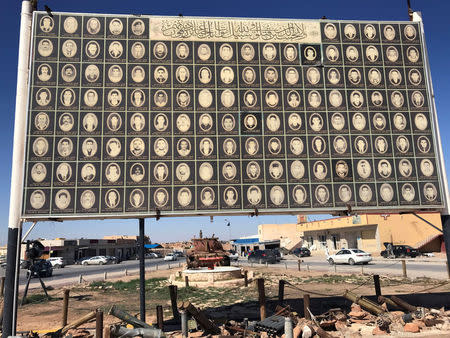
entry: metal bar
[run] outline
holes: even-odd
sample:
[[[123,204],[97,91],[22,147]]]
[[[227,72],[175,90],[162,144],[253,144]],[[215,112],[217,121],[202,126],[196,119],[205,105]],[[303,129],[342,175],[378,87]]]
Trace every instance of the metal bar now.
[[[380,296],[381,296],[381,292],[380,279],[379,275],[373,275],[373,276],[375,291],[377,298]]]
[[[283,280],[279,280],[278,293],[278,304],[281,306],[284,300],[284,287],[285,281]]]
[[[406,262],[403,258],[402,263],[402,270],[403,278],[407,278],[407,271],[406,266]]]
[[[448,276],[450,280],[450,268],[449,270],[450,264],[450,216],[448,215],[441,215],[442,224],[443,232],[443,238],[446,252]]]
[[[145,310],[145,256],[144,252],[145,250],[144,246],[145,228],[145,219],[141,218],[139,220],[139,261],[140,279],[139,284],[140,282],[140,317],[141,321],[145,322],[146,315]]]
[[[24,305],[25,303],[28,291],[31,278],[32,274],[30,270],[28,272],[26,285],[24,291],[23,297],[22,298],[21,305]]]
[[[31,232],[37,224],[38,221],[34,221],[30,227],[22,238],[22,242],[25,242],[26,239]]]
[[[156,308],[157,321],[157,325],[159,329],[163,330],[164,324],[164,320],[163,309],[162,305],[157,305]]]
[[[180,312],[181,316],[181,322],[182,336],[183,338],[187,338],[188,336],[187,316],[187,312],[185,310],[181,310]]]
[[[67,325],[68,311],[69,297],[70,293],[70,289],[65,289],[64,292],[63,300],[62,319],[62,325],[63,327]]]

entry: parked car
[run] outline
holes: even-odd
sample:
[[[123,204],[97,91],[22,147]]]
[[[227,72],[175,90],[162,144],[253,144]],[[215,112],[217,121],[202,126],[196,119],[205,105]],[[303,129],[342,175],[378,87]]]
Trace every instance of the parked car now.
[[[88,265],[103,265],[108,263],[108,259],[104,256],[96,256],[92,257],[82,261],[81,264],[85,266]]]
[[[51,277],[53,273],[53,269],[52,264],[48,261],[44,259],[39,259],[34,261],[34,263],[30,268],[31,273],[32,277]]]
[[[386,249],[380,252],[380,255],[385,258],[389,258],[391,256],[389,251],[389,246],[392,246],[392,252],[394,257],[397,258],[409,257],[414,258],[420,255],[420,252],[416,249],[415,249],[408,245],[393,245],[392,243],[386,242],[384,243],[383,243]]]
[[[108,264],[118,264],[122,261],[119,257],[113,256],[105,256],[108,262]]]
[[[298,257],[310,257],[311,255],[311,253],[309,249],[305,247],[300,247],[302,248],[297,248],[292,251],[292,255],[293,254]]]
[[[280,250],[277,248],[274,249],[267,249],[269,252],[269,250],[273,252],[273,253],[276,257],[277,262],[280,262],[281,260],[281,256],[282,258]]]
[[[149,252],[151,253],[147,253],[145,254],[145,258],[153,259],[158,258],[159,258],[158,254],[157,254],[153,252]]]
[[[230,260],[233,261],[237,261],[239,257],[239,254],[235,251],[230,251],[228,257],[229,255]]]
[[[177,255],[176,257],[175,253],[169,253],[164,257],[164,261],[176,261],[177,259]]]
[[[364,264],[368,264],[372,259],[371,254],[359,249],[340,249],[336,254],[326,257],[330,265],[337,264],[348,264],[352,265],[360,263]]]
[[[251,252],[250,252],[248,256],[248,261],[251,262],[255,262],[260,264],[265,263],[275,264],[277,262],[277,258],[276,253],[272,250],[256,250]]]
[[[178,256],[177,257],[177,258],[180,257],[184,257],[184,253],[179,251],[174,251],[174,255]]]
[[[64,259],[61,257],[50,257],[50,258],[46,260],[51,263],[52,267],[56,269],[61,268],[63,268],[65,265]]]
[[[81,265],[81,262],[86,260],[87,259],[91,258],[93,256],[84,256],[86,257],[81,257],[76,260],[75,259],[75,264],[77,265]]]

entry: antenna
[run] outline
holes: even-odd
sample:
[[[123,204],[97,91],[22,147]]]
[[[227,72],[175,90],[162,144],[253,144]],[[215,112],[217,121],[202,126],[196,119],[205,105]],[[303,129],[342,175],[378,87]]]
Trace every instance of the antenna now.
[[[413,21],[413,10],[411,8],[411,1],[409,0],[407,0],[408,14],[410,21]]]

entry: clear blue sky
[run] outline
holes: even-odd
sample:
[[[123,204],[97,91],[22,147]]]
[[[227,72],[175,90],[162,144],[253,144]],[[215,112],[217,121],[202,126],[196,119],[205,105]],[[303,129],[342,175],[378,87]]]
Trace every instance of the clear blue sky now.
[[[325,16],[330,19],[381,20],[407,20],[406,0],[388,0],[366,1],[356,0],[274,1],[235,0],[221,1],[148,1],[84,0],[72,1],[50,0],[39,2],[38,9],[42,10],[45,4],[55,11],[133,14],[170,15],[199,16],[250,17],[273,18],[317,19]],[[0,93],[0,114],[4,116],[0,124],[0,225],[0,244],[4,244],[6,240],[9,206],[9,198],[13,133],[17,62],[21,0],[9,0],[2,3],[1,18],[3,29],[0,58],[1,70]],[[450,138],[448,134],[450,126],[450,114],[448,110],[450,103],[450,76],[449,41],[450,28],[449,23],[450,1],[434,0],[411,0],[413,9],[422,12],[424,20],[426,37],[429,53],[445,159],[447,168],[450,168]],[[60,223],[50,222],[39,223],[30,238],[43,237],[47,238],[62,237],[70,238],[79,237],[95,237],[111,234],[138,234],[138,220],[106,220],[104,221],[76,221]],[[173,241],[189,239],[201,229],[206,236],[214,233],[225,239],[229,238],[229,230],[225,225],[225,217],[216,217],[212,224],[207,217],[196,218],[167,218],[159,221],[147,220],[147,232],[154,241]],[[296,221],[294,216],[261,216],[256,218],[242,217],[231,217],[231,237],[257,234],[257,225],[263,223],[284,223]],[[312,220],[328,216],[312,216]]]

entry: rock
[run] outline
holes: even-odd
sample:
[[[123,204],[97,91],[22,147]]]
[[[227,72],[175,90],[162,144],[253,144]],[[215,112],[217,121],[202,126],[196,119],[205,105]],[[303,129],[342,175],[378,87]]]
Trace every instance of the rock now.
[[[373,329],[372,334],[375,335],[386,335],[387,333],[388,332],[381,329],[377,326]]]
[[[355,303],[352,303],[351,307],[351,311],[360,312],[364,310],[357,304]]]
[[[373,327],[369,326],[363,326],[361,327],[359,333],[360,331],[361,336],[366,337],[366,336],[370,336],[372,335]]]
[[[335,326],[336,330],[341,331],[341,330],[345,330],[347,329],[347,325],[345,321],[337,321],[335,324]]]
[[[417,333],[421,331],[420,330],[419,326],[415,323],[411,323],[413,322],[405,324],[404,329],[405,332]]]
[[[300,337],[305,338],[311,338],[313,334],[313,333],[310,327],[305,325],[302,330],[302,336]]]
[[[414,321],[413,319],[413,323],[417,324],[419,328],[422,328],[426,326],[423,320],[419,320],[415,319]]]
[[[348,315],[351,317],[358,319],[362,319],[362,318],[366,317],[366,316],[368,313],[364,311],[354,311],[352,310]]]

